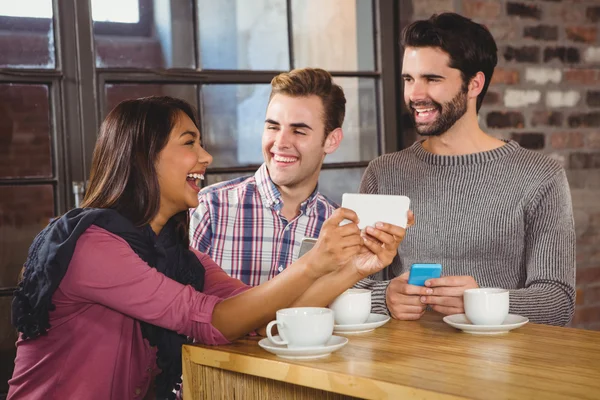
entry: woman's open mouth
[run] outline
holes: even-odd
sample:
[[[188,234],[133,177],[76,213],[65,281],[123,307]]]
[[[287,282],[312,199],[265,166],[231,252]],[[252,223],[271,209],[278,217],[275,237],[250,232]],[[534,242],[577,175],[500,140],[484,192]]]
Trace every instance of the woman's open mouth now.
[[[189,186],[197,192],[199,192],[201,188],[201,181],[204,180],[204,175],[202,174],[195,173],[191,173],[187,175],[187,179],[186,180]]]

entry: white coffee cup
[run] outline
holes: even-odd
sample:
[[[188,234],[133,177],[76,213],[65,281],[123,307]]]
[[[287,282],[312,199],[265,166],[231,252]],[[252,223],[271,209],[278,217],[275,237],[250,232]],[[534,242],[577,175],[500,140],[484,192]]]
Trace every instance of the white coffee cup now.
[[[361,324],[367,321],[371,311],[371,291],[366,289],[348,289],[337,297],[328,307],[333,310],[334,314],[335,323],[339,325],[346,325]]]
[[[332,336],[334,325],[334,318],[333,311],[327,308],[313,307],[297,307],[278,310],[276,313],[276,320],[270,322],[267,326],[266,330],[269,340],[278,345],[287,345],[288,348],[315,347],[324,346]],[[272,334],[272,327],[277,325],[278,330],[281,340],[276,339]]]
[[[501,325],[508,315],[509,309],[509,290],[498,288],[475,288],[475,289],[466,289],[463,295],[465,313],[468,320],[475,325]]]

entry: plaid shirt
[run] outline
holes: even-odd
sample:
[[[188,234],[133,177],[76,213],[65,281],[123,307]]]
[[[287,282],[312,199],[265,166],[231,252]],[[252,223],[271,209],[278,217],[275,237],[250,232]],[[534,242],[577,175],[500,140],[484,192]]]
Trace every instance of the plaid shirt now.
[[[270,178],[266,165],[264,163],[253,176],[239,178],[209,186],[199,193],[199,206],[191,212],[190,235],[190,245],[200,251],[207,254],[231,276],[251,286],[256,286],[274,277],[297,259],[301,242],[304,237],[317,237],[324,222],[338,206],[316,190],[300,206],[300,214],[289,222],[280,214],[283,204],[280,192]]]

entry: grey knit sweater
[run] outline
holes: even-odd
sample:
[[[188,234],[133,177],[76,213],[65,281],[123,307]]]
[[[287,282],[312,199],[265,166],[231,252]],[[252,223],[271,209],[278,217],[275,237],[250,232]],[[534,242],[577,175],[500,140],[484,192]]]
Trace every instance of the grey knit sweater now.
[[[381,156],[370,163],[362,179],[360,191],[366,193],[405,195],[411,199],[411,208],[415,214],[415,225],[409,229],[399,249],[399,255],[389,267],[372,280],[361,280],[356,287],[373,289],[373,312],[388,313],[385,300],[385,292],[390,279],[408,270],[413,263],[442,263],[442,276],[471,275],[481,287],[499,287],[510,289],[510,312],[528,317],[533,322],[557,325],[565,325],[572,319],[575,301],[575,235],[570,194],[565,172],[559,164],[545,156],[522,148],[513,140],[501,147],[487,152],[456,156],[442,156],[425,151],[420,141],[402,151]]]

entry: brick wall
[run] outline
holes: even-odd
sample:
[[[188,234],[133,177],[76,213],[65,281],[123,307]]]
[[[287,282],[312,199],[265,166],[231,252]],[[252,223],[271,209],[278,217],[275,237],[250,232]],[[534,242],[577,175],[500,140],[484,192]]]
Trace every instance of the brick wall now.
[[[562,163],[567,170],[572,194],[577,235],[577,307],[572,326],[600,330],[600,34],[600,3],[596,0],[537,0],[519,1],[497,0],[401,0],[401,18],[404,23],[428,17],[435,12],[455,11],[486,25],[495,37],[499,48],[499,61],[485,102],[480,113],[480,123],[484,129],[498,137],[517,140],[522,146],[545,153]]]

